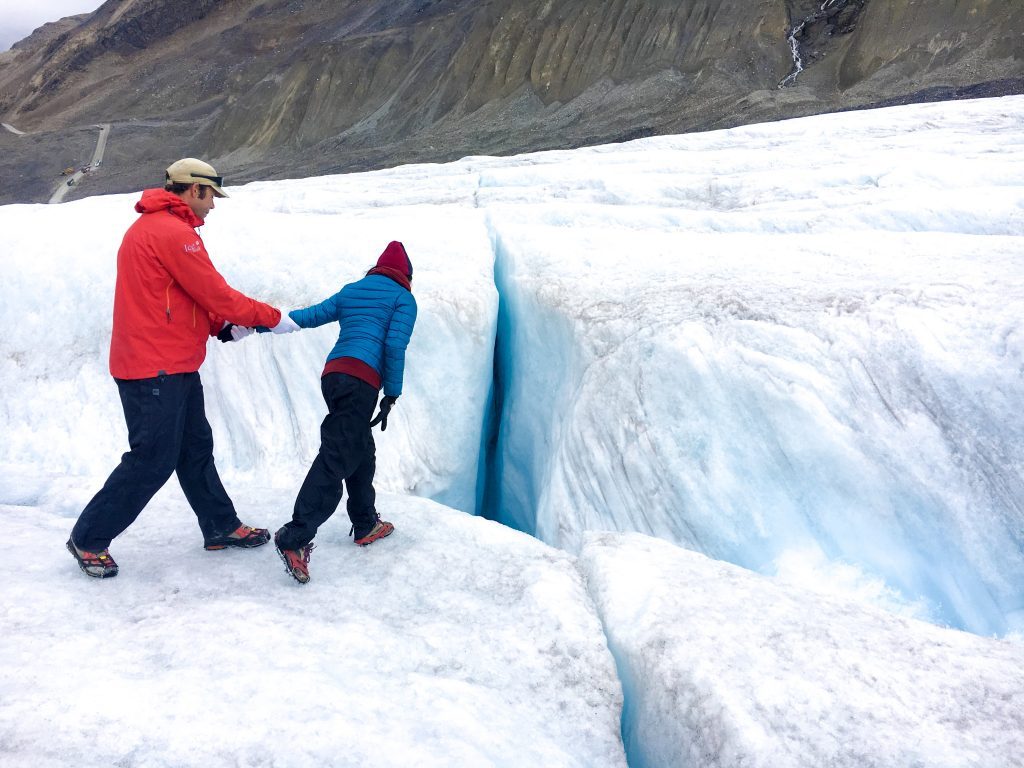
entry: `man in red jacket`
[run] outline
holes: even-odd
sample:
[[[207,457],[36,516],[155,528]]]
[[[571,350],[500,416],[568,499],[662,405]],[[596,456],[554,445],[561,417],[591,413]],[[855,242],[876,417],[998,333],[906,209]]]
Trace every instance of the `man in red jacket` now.
[[[212,431],[205,415],[203,390],[198,371],[205,358],[207,339],[238,340],[253,326],[266,326],[279,333],[298,329],[288,316],[231,288],[215,268],[196,230],[214,207],[215,197],[227,197],[215,169],[203,161],[187,157],[174,163],[166,171],[164,188],[146,190],[135,207],[140,216],[126,233],[118,253],[109,367],[118,387],[128,429],[130,449],[77,520],[66,546],[86,574],[100,578],[116,576],[119,570],[108,550],[110,542],[128,527],[175,471],[185,496],[196,514],[207,550],[260,546],[270,540],[268,530],[242,525],[221,482],[214,463]]]

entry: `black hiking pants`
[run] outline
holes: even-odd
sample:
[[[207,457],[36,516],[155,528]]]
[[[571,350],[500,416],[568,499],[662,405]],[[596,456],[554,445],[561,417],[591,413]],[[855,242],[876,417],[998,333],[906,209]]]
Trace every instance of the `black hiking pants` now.
[[[279,533],[278,544],[282,549],[300,549],[313,540],[319,527],[336,511],[343,493],[343,484],[348,493],[347,510],[356,539],[366,535],[377,521],[373,480],[375,469],[375,446],[370,427],[378,392],[373,386],[355,377],[341,373],[330,373],[321,378],[321,389],[329,411],[321,426],[321,447],[298,493],[292,518]]]
[[[127,426],[130,449],[81,514],[72,531],[72,539],[79,549],[94,552],[107,548],[112,540],[130,526],[153,496],[175,472],[185,495],[195,514],[205,539],[232,532],[241,524],[214,465],[212,431],[206,417],[202,383],[197,372],[161,376],[138,380],[116,380]]]

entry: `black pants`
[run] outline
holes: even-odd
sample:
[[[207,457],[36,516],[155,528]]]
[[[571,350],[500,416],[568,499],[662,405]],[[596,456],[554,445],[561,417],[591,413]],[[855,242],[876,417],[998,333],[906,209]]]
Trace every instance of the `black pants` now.
[[[202,384],[198,373],[184,373],[139,380],[116,380],[128,429],[130,450],[125,454],[104,485],[82,512],[72,531],[72,539],[80,549],[94,552],[107,548],[112,540],[130,526],[153,496],[175,471],[184,494],[196,515],[205,539],[231,532],[241,524],[214,465],[212,431],[206,417]]]
[[[342,482],[348,492],[347,511],[357,539],[366,535],[377,521],[373,480],[375,469],[375,446],[369,424],[377,401],[377,390],[368,383],[347,374],[331,373],[321,378],[321,389],[329,411],[321,426],[321,445],[318,454],[310,468],[297,496],[292,519],[281,531],[278,542],[282,549],[299,549],[313,540],[319,527],[336,511],[343,493]]]

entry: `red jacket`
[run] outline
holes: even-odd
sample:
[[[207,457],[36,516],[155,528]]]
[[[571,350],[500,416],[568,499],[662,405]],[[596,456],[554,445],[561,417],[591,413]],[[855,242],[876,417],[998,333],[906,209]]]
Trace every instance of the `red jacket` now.
[[[207,340],[221,330],[225,320],[241,325],[274,327],[280,320],[280,310],[249,298],[230,287],[213,265],[195,228],[203,223],[179,197],[162,189],[145,190],[135,208],[141,215],[126,233],[118,252],[110,356],[110,373],[117,379],[140,379],[166,374],[196,372],[205,358]]]

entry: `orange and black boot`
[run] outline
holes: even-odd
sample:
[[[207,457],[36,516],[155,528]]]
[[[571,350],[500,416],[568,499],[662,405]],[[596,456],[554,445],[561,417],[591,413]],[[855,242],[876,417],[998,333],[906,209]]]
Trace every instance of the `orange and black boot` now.
[[[359,546],[366,546],[382,538],[389,536],[394,530],[393,524],[387,521],[380,520],[379,514],[375,523],[371,530],[364,535],[355,537],[354,543]],[[354,526],[350,533],[351,536],[354,532]]]
[[[309,582],[310,578],[308,566],[311,552],[315,546],[312,542],[298,549],[283,549],[280,543],[281,529],[274,536],[275,547],[286,567],[286,571],[298,582],[304,584]]]
[[[235,531],[225,535],[212,537],[204,541],[205,550],[221,550],[229,547],[250,548],[261,546],[270,540],[270,535],[268,529],[256,528],[241,524]]]
[[[67,549],[75,558],[83,572],[94,578],[109,578],[117,576],[119,570],[117,564],[110,555],[108,548],[95,553],[78,549],[70,537],[66,544]]]

